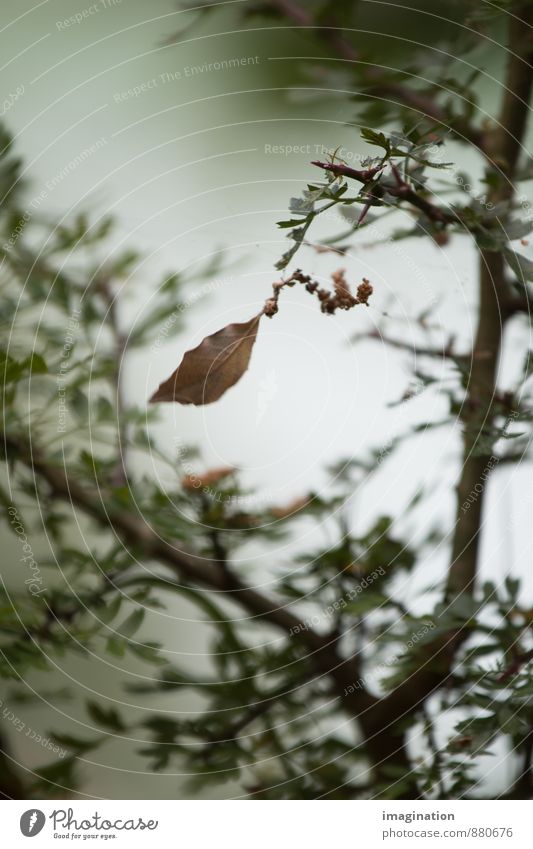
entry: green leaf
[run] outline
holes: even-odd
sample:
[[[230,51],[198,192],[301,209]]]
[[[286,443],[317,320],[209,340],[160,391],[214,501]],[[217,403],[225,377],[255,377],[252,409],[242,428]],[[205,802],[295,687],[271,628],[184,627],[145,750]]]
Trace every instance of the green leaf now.
[[[86,705],[87,712],[90,716],[97,724],[116,732],[122,732],[126,730],[126,727],[117,711],[112,708],[106,709],[97,703],[96,702],[88,701]]]
[[[277,226],[281,229],[285,229],[297,227],[302,224],[302,219],[289,219],[291,220],[277,221]]]
[[[117,595],[111,603],[107,604],[101,609],[98,610],[98,618],[103,624],[107,624],[111,622],[119,612],[122,602],[122,596]]]
[[[480,602],[465,594],[463,594],[445,605],[443,604],[438,606],[442,611],[439,615],[439,624],[445,624],[449,621],[451,626],[456,621],[468,623],[472,625],[472,620],[478,615],[481,606]]]
[[[512,601],[516,601],[520,590],[520,579],[514,578],[508,576],[505,580],[505,587],[509,595],[509,597]]]
[[[44,358],[40,355],[34,352],[33,354],[26,359],[24,364],[27,365],[29,371],[33,373],[39,374],[43,374],[48,372],[48,368]]]
[[[120,637],[112,636],[107,641],[106,646],[106,650],[111,654],[117,657],[123,657],[126,651],[127,645],[126,641]]]
[[[129,650],[143,660],[153,665],[167,665],[167,660],[159,655],[160,644],[149,644],[141,645],[133,644],[129,645]]]
[[[48,369],[45,361],[43,357],[35,352],[20,362],[9,355],[4,351],[0,351],[0,376],[3,382],[8,383],[19,381],[27,377],[31,374],[42,374],[47,373]]]
[[[530,260],[522,255],[517,253],[511,249],[509,247],[503,251],[506,261],[521,282],[526,281],[533,281],[533,261]]]
[[[124,637],[131,637],[139,628],[145,616],[145,608],[140,608],[131,613],[122,624],[119,628],[120,634]]]
[[[533,231],[533,220],[529,221],[523,221],[519,219],[515,219],[507,222],[504,226],[506,239],[510,241],[524,238]]]
[[[374,593],[367,591],[363,591],[357,599],[348,603],[344,609],[346,613],[361,615],[376,609],[380,609],[390,604],[390,599],[379,593]]]
[[[59,760],[36,771],[36,776],[45,782],[60,783],[67,787],[75,787],[76,783],[74,775],[74,771],[76,766],[76,756],[71,756]],[[43,798],[43,794],[40,792],[36,798]]]
[[[390,140],[386,138],[383,132],[377,132],[369,128],[363,128],[361,131],[361,137],[370,144],[381,147],[388,153],[390,149]]]
[[[294,197],[290,199],[289,206],[289,211],[295,214],[306,216],[313,211],[314,204],[313,199],[308,197],[300,198]],[[296,224],[301,223],[301,221],[297,221]]]
[[[52,731],[50,735],[57,744],[68,748],[78,753],[90,751],[90,750],[98,745],[100,741],[100,738],[96,738],[91,740],[83,740],[67,734],[60,734]]]

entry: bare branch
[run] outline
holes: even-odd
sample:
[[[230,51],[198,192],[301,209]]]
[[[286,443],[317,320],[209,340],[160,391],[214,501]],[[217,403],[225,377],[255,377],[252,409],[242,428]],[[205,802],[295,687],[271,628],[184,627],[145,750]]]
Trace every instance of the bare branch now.
[[[447,358],[455,361],[460,360],[469,360],[471,355],[455,353],[453,349],[453,338],[449,339],[445,346],[438,348],[427,347],[409,343],[399,339],[395,339],[384,334],[377,330],[373,330],[368,332],[357,335],[357,341],[368,339],[381,342],[393,348],[407,352],[416,357],[421,356],[434,358],[442,360]]]

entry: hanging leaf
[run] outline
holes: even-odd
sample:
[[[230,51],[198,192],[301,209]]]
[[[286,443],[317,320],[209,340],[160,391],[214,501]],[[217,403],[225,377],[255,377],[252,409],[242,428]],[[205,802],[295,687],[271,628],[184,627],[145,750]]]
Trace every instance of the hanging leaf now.
[[[186,404],[205,405],[217,400],[240,379],[248,367],[252,349],[256,339],[259,323],[262,312],[247,322],[230,324],[217,332],[207,337],[195,348],[186,353],[180,365],[166,381],[162,383],[150,399],[150,403],[175,402]]]

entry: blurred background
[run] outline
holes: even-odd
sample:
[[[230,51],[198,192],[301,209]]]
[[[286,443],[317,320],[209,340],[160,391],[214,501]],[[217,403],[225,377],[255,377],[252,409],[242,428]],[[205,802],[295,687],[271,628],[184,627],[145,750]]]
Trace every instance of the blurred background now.
[[[69,220],[82,209],[97,218],[114,215],[118,225],[111,252],[129,246],[144,255],[124,284],[123,326],[134,326],[158,296],[157,282],[167,270],[192,271],[221,259],[217,274],[187,294],[185,332],[169,342],[162,326],[151,347],[126,361],[124,379],[128,398],[141,406],[177,365],[185,351],[228,322],[245,320],[258,312],[279,274],[273,265],[288,245],[275,221],[287,218],[288,199],[320,176],[310,162],[338,148],[349,165],[372,152],[362,141],[350,105],[350,79],[340,60],[326,73],[316,65],[305,33],[241,17],[246,0],[225,3],[208,18],[164,0],[100,0],[92,5],[64,0],[23,1],[2,6],[0,21],[4,94],[20,93],[2,116],[25,163],[27,205],[37,202],[36,220]],[[417,356],[394,357],[390,349],[357,336],[400,326],[405,337],[420,342],[412,316],[431,306],[435,342],[447,341],[442,328],[453,326],[459,349],[471,342],[475,255],[466,239],[440,245],[414,239],[390,244],[386,218],[375,235],[361,234],[345,257],[305,250],[297,259],[305,272],[325,280],[334,268],[345,267],[351,283],[368,277],[375,289],[371,307],[331,318],[323,316],[303,291],[285,290],[279,315],[264,325],[248,372],[220,403],[202,408],[169,405],[161,408],[157,434],[171,456],[192,443],[201,449],[192,469],[236,466],[260,503],[282,505],[310,492],[328,492],[334,464],[388,444],[414,422],[439,422],[447,408],[439,390],[448,377],[444,364],[438,383],[419,397],[410,369]],[[408,533],[414,538],[421,528],[450,526],[454,508],[453,487],[458,471],[459,430],[449,427],[428,429],[423,440],[407,441],[377,474],[361,499],[354,493],[350,520],[361,529],[379,501],[380,509],[394,517],[421,487],[426,496]],[[124,697],[123,682],[142,679],[145,672],[131,659],[115,668],[107,657],[64,662],[54,676],[37,674],[27,684],[41,699],[17,708],[22,719],[41,733],[53,727],[82,731],[85,720],[75,700],[48,702],[46,692],[64,685],[83,695],[104,694],[128,713],[155,702]],[[406,9],[395,3],[360,3],[357,38],[379,52],[388,66],[425,51],[432,74],[454,37],[453,4],[427,1]],[[528,468],[498,469],[491,487],[485,544],[486,577],[500,568],[502,549],[512,568],[525,572],[530,555],[525,492]],[[180,794],[182,776],[149,774],[135,743],[118,737],[84,764],[84,797],[172,798]],[[150,615],[141,633],[162,642],[171,656],[208,668],[206,629],[195,620],[195,609],[171,598],[164,612]],[[489,116],[498,100],[502,57],[497,46],[479,39],[480,97]],[[312,521],[302,523],[300,535],[275,552],[285,558],[312,545],[325,530]],[[24,763],[40,763],[43,753],[12,731],[13,747]],[[169,713],[195,710],[193,697],[171,695],[156,706]],[[439,574],[448,554],[445,540],[432,551],[424,584]],[[17,542],[3,530],[7,580],[15,574]],[[477,160],[462,153],[461,167],[476,185],[480,177]],[[246,554],[257,583],[261,584],[262,553],[252,548]],[[239,795],[239,785],[221,783],[217,798]],[[512,349],[523,350],[523,339],[515,338],[501,380],[513,363]],[[339,231],[338,218],[323,222],[321,234]],[[454,161],[454,143],[450,143],[443,158]],[[416,595],[415,577],[403,592]],[[408,404],[395,405],[407,392],[413,395]],[[165,483],[164,467],[154,469]]]

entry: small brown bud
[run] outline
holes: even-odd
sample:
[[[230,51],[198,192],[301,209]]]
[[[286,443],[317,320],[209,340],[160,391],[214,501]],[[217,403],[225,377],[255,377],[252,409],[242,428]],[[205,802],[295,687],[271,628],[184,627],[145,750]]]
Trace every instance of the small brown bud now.
[[[343,309],[349,309],[357,303],[356,298],[351,294],[348,283],[345,278],[345,269],[340,269],[332,274],[333,286],[335,293],[334,301],[336,307]]]
[[[181,481],[182,487],[189,492],[198,490],[202,487],[215,485],[235,472],[235,467],[220,467],[205,471],[201,475],[191,474],[187,474]]]
[[[433,238],[436,244],[440,246],[444,246],[448,244],[450,240],[450,234],[443,230],[439,230],[433,234]]]

